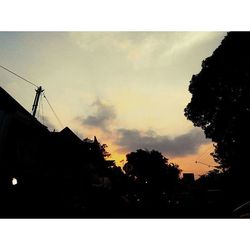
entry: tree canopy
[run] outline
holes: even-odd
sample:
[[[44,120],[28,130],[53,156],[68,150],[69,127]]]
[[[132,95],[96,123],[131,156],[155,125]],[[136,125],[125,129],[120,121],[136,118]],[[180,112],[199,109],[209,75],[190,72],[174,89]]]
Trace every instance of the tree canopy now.
[[[245,175],[246,171],[250,174],[250,169],[248,166],[248,157],[249,151],[247,145],[250,140],[250,46],[250,32],[229,32],[220,45],[211,56],[205,59],[202,63],[202,69],[198,74],[193,76],[190,82],[189,90],[192,95],[191,101],[185,109],[185,116],[194,123],[194,125],[200,127],[204,130],[206,137],[210,138],[216,143],[215,147],[214,158],[223,168],[241,176]]]
[[[155,150],[150,151],[146,150],[139,149],[135,152],[127,153],[127,162],[124,167],[126,174],[136,179],[138,182],[153,186],[154,188],[163,190],[164,189],[171,187],[176,184],[179,178],[180,172],[178,165],[168,162],[168,159],[164,157],[161,153]]]

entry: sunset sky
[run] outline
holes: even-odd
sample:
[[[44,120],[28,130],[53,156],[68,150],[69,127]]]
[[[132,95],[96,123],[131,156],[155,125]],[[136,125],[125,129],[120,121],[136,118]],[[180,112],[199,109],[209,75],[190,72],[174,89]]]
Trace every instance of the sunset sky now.
[[[0,32],[0,65],[10,69],[33,82],[43,87],[46,95],[64,126],[68,126],[82,139],[87,137],[91,139],[96,135],[100,142],[108,145],[108,150],[116,161],[117,165],[122,166],[126,159],[125,154],[140,148],[157,149],[172,162],[179,164],[183,172],[194,172],[197,176],[209,170],[207,166],[195,163],[196,160],[212,165],[216,165],[208,154],[214,150],[211,141],[206,139],[202,130],[198,128],[194,128],[192,123],[185,118],[183,110],[190,101],[191,95],[188,91],[189,82],[193,74],[199,73],[202,61],[212,54],[227,33],[221,32]],[[0,86],[10,93],[15,99],[30,112],[35,94],[35,88],[0,68]],[[59,132],[62,128],[53,115],[44,99],[40,106],[38,119],[45,122],[51,131],[54,127]],[[42,112],[45,117],[42,120]]]

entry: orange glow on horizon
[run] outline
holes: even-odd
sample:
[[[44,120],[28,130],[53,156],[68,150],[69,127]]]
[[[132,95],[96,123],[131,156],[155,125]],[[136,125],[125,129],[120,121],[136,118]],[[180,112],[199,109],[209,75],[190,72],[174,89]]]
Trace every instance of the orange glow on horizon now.
[[[213,159],[213,157],[209,154],[214,151],[213,143],[209,143],[211,144],[202,145],[197,153],[197,154],[185,156],[183,157],[170,157],[164,156],[169,159],[169,162],[173,163],[178,164],[183,173],[189,172],[195,174],[195,179],[199,178],[199,176],[204,174],[213,169],[212,166],[218,165]],[[108,146],[107,151],[111,153],[111,157],[107,159],[110,159],[115,160],[117,166],[123,167],[123,166],[126,162],[126,154],[130,152],[125,153],[121,153],[117,151],[116,147],[111,145],[112,144],[107,144]],[[210,165],[208,166],[204,165],[200,163],[196,163],[196,161],[199,161],[205,164]]]
[[[215,169],[212,167],[218,165],[214,160],[210,153],[214,151],[213,143],[209,143],[211,144],[202,145],[197,153],[197,154],[185,156],[186,157],[179,157],[171,158],[170,161],[171,162],[178,164],[183,173],[187,172],[194,173],[196,179],[200,177],[199,176],[204,174],[208,172],[209,171]],[[195,162],[198,161],[198,163]]]

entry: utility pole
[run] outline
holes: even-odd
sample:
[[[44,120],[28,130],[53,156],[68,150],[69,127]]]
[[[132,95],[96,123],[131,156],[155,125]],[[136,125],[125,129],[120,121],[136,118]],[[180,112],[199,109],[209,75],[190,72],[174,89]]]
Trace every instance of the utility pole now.
[[[40,85],[36,90],[36,94],[32,108],[32,115],[35,117],[39,101],[40,96],[43,91],[44,91]]]

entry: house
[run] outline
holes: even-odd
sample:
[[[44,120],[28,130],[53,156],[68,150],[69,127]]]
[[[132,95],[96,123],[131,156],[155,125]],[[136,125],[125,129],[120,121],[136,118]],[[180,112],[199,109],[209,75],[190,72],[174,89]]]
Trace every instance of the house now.
[[[49,131],[47,127],[43,125],[2,88],[0,86],[0,198],[3,204],[0,208],[0,216],[39,217],[56,217],[65,216],[73,213],[83,207],[87,207],[90,200],[91,195],[95,186],[95,180],[105,180],[105,184],[109,182],[106,176],[105,168],[114,163],[111,161],[106,161],[103,155],[101,146],[97,139],[92,140],[81,140],[70,128],[66,127],[60,132]],[[15,182],[13,186],[13,178]]]

